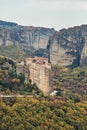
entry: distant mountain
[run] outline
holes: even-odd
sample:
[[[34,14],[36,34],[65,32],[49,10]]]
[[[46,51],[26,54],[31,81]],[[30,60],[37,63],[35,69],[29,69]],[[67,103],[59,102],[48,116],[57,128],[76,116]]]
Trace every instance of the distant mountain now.
[[[49,37],[53,35],[55,32],[55,31],[52,27],[52,29],[41,27],[26,26],[22,26],[14,23],[12,23],[1,21],[0,24],[1,22],[0,27],[0,46],[2,46],[6,47],[12,45],[20,45],[26,53],[27,56],[39,55],[40,56],[48,57],[47,47],[49,39]]]
[[[52,27],[51,29],[42,27],[25,26],[17,25],[19,24],[4,21],[0,21],[0,46],[6,47],[9,46],[21,46],[21,47],[25,53],[25,56],[32,56],[36,55],[39,56],[48,57],[51,63],[60,65],[69,66],[71,65],[76,66],[80,65],[87,64],[87,25],[78,26],[71,28],[67,29],[63,29],[59,31],[55,31]]]
[[[0,20],[0,27],[3,27],[9,29],[7,28],[11,29],[10,28],[18,26],[18,24],[12,22],[8,22]]]

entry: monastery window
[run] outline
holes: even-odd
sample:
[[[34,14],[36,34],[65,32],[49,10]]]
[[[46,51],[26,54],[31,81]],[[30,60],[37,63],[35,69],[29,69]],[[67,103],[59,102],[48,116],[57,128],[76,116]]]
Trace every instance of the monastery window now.
[[[32,63],[35,63],[36,62],[35,58],[33,61],[32,59]]]

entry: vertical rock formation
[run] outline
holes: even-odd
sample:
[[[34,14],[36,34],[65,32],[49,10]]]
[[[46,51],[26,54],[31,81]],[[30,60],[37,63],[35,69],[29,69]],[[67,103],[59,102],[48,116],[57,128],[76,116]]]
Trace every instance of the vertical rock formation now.
[[[26,65],[29,69],[30,73],[30,77],[29,78],[31,79],[32,83],[36,83],[39,89],[40,89],[45,93],[43,94],[48,94],[52,91],[52,87],[51,74],[51,65],[49,64],[47,59],[45,58],[35,57],[33,58],[27,58],[26,61]]]
[[[80,63],[82,65],[87,65],[87,37],[85,37],[85,42],[84,46],[82,50]]]
[[[58,39],[57,38],[56,34],[51,41],[50,44],[50,49],[49,47],[50,51],[50,60],[52,64],[56,64],[60,66],[65,66],[72,65],[73,60],[75,57],[69,54],[67,54],[68,48],[66,48],[62,47]]]
[[[47,58],[36,57],[32,58],[26,58],[24,63],[23,61],[21,64],[17,64],[16,70],[17,74],[22,73],[24,73],[26,78],[26,80],[24,80],[29,82],[29,78],[32,82],[32,83],[36,83],[37,87],[45,94],[48,94],[52,92],[52,86],[51,71],[51,64],[48,63],[48,59]]]

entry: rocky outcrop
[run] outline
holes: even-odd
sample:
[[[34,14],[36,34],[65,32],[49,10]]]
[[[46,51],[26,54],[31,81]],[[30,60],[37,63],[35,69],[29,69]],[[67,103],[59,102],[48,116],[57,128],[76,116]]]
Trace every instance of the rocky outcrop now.
[[[30,27],[32,26],[26,27],[15,24],[11,24],[15,26],[11,26],[10,23],[8,25],[8,21],[6,25],[5,22],[0,22],[1,23],[0,26],[0,45],[6,45],[4,46],[11,45],[15,45],[13,44],[17,45],[19,44],[24,47],[31,47],[36,50],[41,49],[46,49],[48,43],[49,37],[49,36],[54,35],[52,34],[56,31],[53,29],[45,28],[41,27],[43,28],[39,27]]]
[[[14,67],[14,70],[16,66],[16,62],[11,59],[7,57],[1,56],[0,54],[0,69],[4,70],[7,69],[12,70]]]
[[[47,95],[51,93],[53,90],[52,84],[52,80],[51,73],[52,73],[51,64],[48,63],[48,59],[46,58],[38,57],[34,57],[32,58],[26,58],[25,61],[19,64],[17,64],[16,69],[17,74],[22,73],[26,74],[25,75],[25,81],[29,82],[29,81],[33,83],[33,84],[35,83],[42,92]]]
[[[75,27],[67,29],[63,29],[58,32],[57,32],[50,38],[49,43],[50,60],[52,63],[60,65],[71,66],[69,65],[77,66],[81,64],[82,66],[85,62],[86,64],[87,52],[87,45],[86,47],[87,41],[87,27],[86,25],[82,25],[82,26]]]
[[[84,46],[82,50],[80,62],[81,65],[87,65],[87,37],[85,37],[85,42]]]
[[[50,51],[49,49],[50,55],[50,60],[52,64],[56,64],[60,66],[65,66],[72,65],[72,63],[75,57],[69,54],[67,54],[68,50],[68,48],[65,48],[61,46],[56,36],[55,35],[52,41],[51,39],[50,48],[49,46]]]
[[[59,31],[55,31],[52,27],[52,29],[40,27],[26,26],[22,26],[15,23],[0,21],[0,46],[1,46],[20,45],[25,52],[26,52],[26,56],[39,56],[49,58],[49,61],[53,64],[55,64],[67,66],[72,66],[70,65],[76,66],[80,65],[87,64],[87,25],[77,26],[72,28],[64,29],[63,29]]]
[[[13,23],[6,22],[2,21],[0,21],[0,46],[5,46],[16,45],[20,45],[25,52],[26,54],[26,56],[35,56],[35,55],[39,56],[48,57],[48,55],[47,48],[46,50],[48,43],[50,35],[51,36],[56,32],[54,31],[56,30],[42,27],[37,27],[27,26],[23,26]]]

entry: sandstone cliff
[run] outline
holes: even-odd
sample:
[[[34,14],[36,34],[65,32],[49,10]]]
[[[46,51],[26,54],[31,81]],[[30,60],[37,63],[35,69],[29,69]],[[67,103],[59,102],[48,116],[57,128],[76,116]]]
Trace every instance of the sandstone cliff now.
[[[87,64],[87,25],[84,25],[66,29],[63,29],[59,31],[55,31],[52,27],[52,29],[40,27],[26,26],[22,26],[15,23],[0,21],[0,46],[5,46],[3,47],[14,45],[20,45],[25,53],[26,51],[26,56],[39,56],[48,57],[51,63],[53,64],[64,65],[68,66],[71,65],[76,66],[80,65]]]

